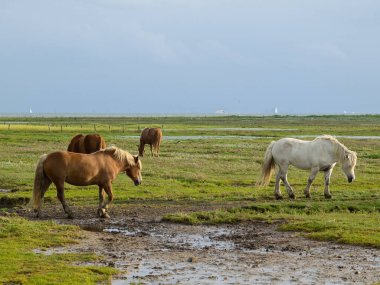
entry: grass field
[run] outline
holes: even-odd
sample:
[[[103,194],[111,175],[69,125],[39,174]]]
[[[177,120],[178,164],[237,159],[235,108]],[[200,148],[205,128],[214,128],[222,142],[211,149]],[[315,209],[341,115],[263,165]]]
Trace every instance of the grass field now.
[[[144,202],[159,201],[218,202],[241,201],[244,206],[210,212],[165,215],[166,220],[190,223],[231,223],[253,219],[264,219],[268,221],[286,219],[283,230],[298,231],[311,238],[376,247],[380,247],[380,188],[379,184],[380,164],[380,115],[357,116],[287,116],[253,117],[236,116],[222,117],[138,117],[110,118],[103,117],[67,118],[0,118],[0,188],[10,190],[0,192],[0,202],[3,204],[28,200],[31,196],[35,164],[42,154],[57,150],[65,150],[71,138],[78,133],[92,133],[96,131],[105,137],[107,144],[114,144],[136,155],[139,134],[141,129],[148,126],[162,127],[164,136],[159,159],[150,158],[148,149],[143,159],[143,184],[138,188],[122,173],[114,182],[115,205],[133,200]],[[256,188],[255,183],[259,177],[262,160],[267,145],[273,140],[284,137],[299,137],[310,139],[323,134],[338,136],[339,141],[358,154],[355,183],[348,183],[338,164],[332,175],[330,189],[333,196],[332,200],[325,200],[323,194],[323,174],[318,175],[311,189],[312,199],[304,199],[303,192],[309,173],[293,168],[289,170],[288,178],[295,190],[296,200],[288,200],[285,192],[283,201],[274,201],[274,178],[268,187]],[[97,204],[97,186],[77,187],[67,185],[66,195],[71,205]],[[19,223],[16,216],[0,220],[0,234],[7,233],[6,224],[17,222],[22,233],[24,227],[40,227],[40,224],[24,221]],[[7,235],[6,243],[19,243],[18,236]],[[48,200],[55,199],[56,191],[52,186],[47,193]],[[71,257],[62,263],[71,271]],[[0,261],[8,257],[5,250],[0,251]],[[81,273],[92,279],[91,270]],[[0,281],[11,280],[1,273]],[[5,247],[5,239],[0,238],[0,246]],[[104,272],[101,278],[106,278],[110,272]],[[43,227],[60,227],[52,224]],[[31,247],[22,250],[31,251]],[[74,257],[79,258],[96,258],[92,257]]]

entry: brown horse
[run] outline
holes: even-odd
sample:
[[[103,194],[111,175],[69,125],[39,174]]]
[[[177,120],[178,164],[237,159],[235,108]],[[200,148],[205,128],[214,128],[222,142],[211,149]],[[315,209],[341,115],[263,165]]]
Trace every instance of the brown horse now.
[[[108,206],[113,200],[112,186],[112,182],[120,172],[125,172],[134,182],[136,186],[141,184],[142,179],[141,174],[142,166],[141,162],[137,156],[133,156],[128,152],[113,146],[91,154],[83,154],[64,151],[55,152],[48,154],[44,154],[39,160],[36,168],[33,193],[32,204],[39,218],[41,214],[41,208],[44,195],[52,182],[57,188],[57,196],[61,203],[65,212],[70,219],[74,217],[72,212],[65,201],[64,192],[64,182],[77,186],[98,185],[99,189],[99,202],[98,215],[101,217],[109,217],[106,210]],[[103,190],[108,194],[108,201],[104,202],[104,194]]]
[[[160,146],[162,139],[162,132],[161,128],[145,128],[142,132],[140,138],[140,144],[138,147],[139,152],[139,156],[143,156],[145,143],[150,145],[150,147],[152,156],[159,156],[159,152]],[[156,153],[153,153],[153,149],[154,151]]]
[[[105,149],[106,145],[105,141],[103,137],[97,134],[93,134],[85,135],[79,134],[72,138],[67,150],[71,152],[81,153],[85,153],[89,154],[97,151],[101,149]]]

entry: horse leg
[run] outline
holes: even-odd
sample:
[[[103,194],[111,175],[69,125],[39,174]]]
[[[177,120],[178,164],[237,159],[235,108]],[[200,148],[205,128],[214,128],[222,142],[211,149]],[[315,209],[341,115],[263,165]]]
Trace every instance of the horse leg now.
[[[64,211],[68,216],[69,219],[73,219],[74,217],[74,216],[71,210],[67,204],[65,199],[64,192],[64,183],[63,181],[61,182],[55,183],[55,185],[57,189],[57,196],[61,203],[63,207]]]
[[[319,170],[319,168],[312,168],[311,171],[310,176],[309,176],[307,185],[304,191],[306,198],[311,198],[310,192],[310,188]]]
[[[150,148],[152,157],[154,156],[153,152],[153,148],[152,144],[150,144]]]
[[[104,208],[104,199],[105,195],[103,194],[105,194],[102,187],[100,185],[99,187],[99,206],[97,212],[99,217],[103,217],[101,216],[104,215],[105,211],[103,208]]]
[[[156,149],[157,157],[159,157],[160,143],[158,142],[156,146]]]
[[[280,190],[280,169],[279,169],[276,176],[275,187],[275,197],[277,200],[282,199],[283,199],[283,197]]]
[[[326,199],[331,199],[331,194],[329,190],[330,178],[333,169],[332,168],[326,171],[325,172],[325,184],[324,195]]]
[[[107,202],[103,204],[103,208],[101,209],[102,213],[101,218],[110,218],[110,217],[106,211],[106,210],[109,206],[112,203],[113,199],[112,187],[111,182],[109,182],[104,185],[103,186],[105,192],[106,192],[108,196],[108,200]],[[99,210],[98,213],[99,215]]]
[[[280,179],[282,180],[286,187],[287,193],[288,191],[289,198],[294,199],[295,199],[294,191],[293,190],[287,179],[287,173],[288,165],[285,165],[287,166],[281,169],[280,167]]]
[[[41,194],[41,202],[37,209],[33,210],[36,212],[36,216],[37,218],[41,218],[41,210],[44,199],[44,196],[45,194],[52,182],[49,178],[45,177],[42,185]]]

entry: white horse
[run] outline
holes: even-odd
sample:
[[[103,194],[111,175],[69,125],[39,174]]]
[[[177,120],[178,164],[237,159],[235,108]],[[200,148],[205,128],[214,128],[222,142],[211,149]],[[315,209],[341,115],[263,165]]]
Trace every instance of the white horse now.
[[[278,171],[275,184],[275,195],[276,199],[282,199],[282,195],[280,189],[280,179],[285,184],[289,197],[293,199],[295,198],[294,192],[287,179],[287,172],[290,164],[300,169],[307,170],[311,170],[307,185],[304,191],[307,198],[310,198],[310,188],[318,172],[323,170],[325,178],[325,185],[324,194],[325,198],[331,198],[331,194],[329,190],[330,178],[333,169],[337,162],[342,163],[342,169],[350,184],[355,178],[354,170],[357,160],[357,156],[355,152],[351,151],[336,139],[333,136],[325,135],[316,138],[312,141],[307,141],[291,138],[284,138],[277,141],[272,141],[266,151],[263,164],[261,177],[256,185],[263,186],[268,185],[276,164],[278,167]]]

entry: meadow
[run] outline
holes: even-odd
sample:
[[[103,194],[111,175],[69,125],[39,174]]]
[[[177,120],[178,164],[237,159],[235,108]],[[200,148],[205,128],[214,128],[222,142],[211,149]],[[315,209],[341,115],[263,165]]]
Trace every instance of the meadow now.
[[[162,127],[164,137],[159,158],[151,158],[148,146],[143,157],[143,184],[136,188],[125,174],[120,174],[113,184],[115,197],[113,208],[136,201],[140,203],[156,203],[158,208],[166,203],[205,204],[227,204],[233,202],[233,208],[189,213],[175,213],[164,215],[166,221],[197,224],[237,223],[242,221],[258,219],[270,222],[282,220],[281,230],[297,231],[310,238],[380,248],[380,189],[379,185],[380,163],[380,115],[347,115],[343,116],[251,116],[177,117],[24,117],[0,118],[0,210],[3,216],[0,220],[0,260],[2,265],[10,257],[17,266],[24,261],[6,253],[9,247],[27,251],[31,260],[41,258],[29,252],[34,247],[48,247],[72,242],[73,233],[78,232],[78,228],[42,222],[29,221],[19,217],[6,214],[11,206],[24,207],[31,195],[36,162],[42,154],[66,149],[71,138],[78,133],[100,133],[108,142],[136,154],[140,131],[145,127]],[[334,198],[326,200],[323,195],[323,174],[318,175],[311,189],[312,199],[305,199],[303,192],[309,173],[291,167],[287,178],[295,190],[296,200],[289,200],[283,186],[284,201],[274,200],[274,177],[268,187],[259,188],[254,186],[260,175],[264,152],[271,141],[284,137],[296,137],[310,140],[321,134],[331,134],[351,150],[357,151],[356,181],[349,184],[338,163],[332,174],[330,189]],[[56,258],[62,268],[89,278],[84,281],[105,280],[114,272],[103,269],[72,267],[72,260],[98,258],[94,256],[71,256]],[[66,196],[70,205],[92,205],[97,208],[97,186],[77,187],[66,185]],[[26,248],[22,248],[20,244],[25,243],[21,238],[34,228],[38,230],[49,231],[56,241],[48,245],[36,235],[35,241]],[[0,274],[0,282],[6,282],[10,280],[24,282],[18,270],[9,275]],[[56,200],[55,188],[51,186],[46,195],[45,204]],[[29,269],[29,280],[41,281],[33,269]],[[50,283],[60,278],[53,275]]]

